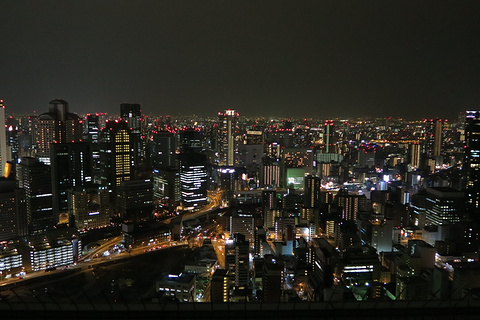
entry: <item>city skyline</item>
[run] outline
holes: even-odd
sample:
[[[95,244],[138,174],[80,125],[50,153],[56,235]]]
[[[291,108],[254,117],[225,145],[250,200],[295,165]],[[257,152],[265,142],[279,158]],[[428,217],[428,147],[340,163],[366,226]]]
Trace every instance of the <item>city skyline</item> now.
[[[144,114],[188,114],[209,115],[228,108],[237,110],[242,116],[307,117],[358,117],[364,114],[418,118],[429,117],[454,118],[459,112],[477,109],[480,63],[477,36],[480,30],[478,3],[471,1],[459,3],[451,1],[398,2],[342,3],[324,1],[280,2],[222,2],[210,1],[199,3],[117,1],[114,6],[108,2],[48,2],[18,1],[14,3],[2,2],[0,6],[3,15],[0,25],[3,31],[0,88],[0,95],[9,111],[29,113],[41,112],[52,98],[63,98],[80,114],[104,110],[109,113],[117,112],[119,103],[141,103]]]

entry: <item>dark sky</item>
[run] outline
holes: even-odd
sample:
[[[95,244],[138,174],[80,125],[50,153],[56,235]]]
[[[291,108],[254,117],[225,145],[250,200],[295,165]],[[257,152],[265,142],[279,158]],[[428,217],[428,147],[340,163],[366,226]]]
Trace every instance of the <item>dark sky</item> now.
[[[79,113],[100,111],[117,114],[121,102],[141,103],[145,113],[175,115],[180,113],[210,115],[227,108],[235,108],[241,115],[321,117],[348,117],[366,115],[416,117],[454,117],[461,111],[480,108],[480,1],[385,1],[337,1],[282,1],[134,0],[91,0],[12,1],[2,0],[0,4],[0,98],[5,100],[8,112],[46,112],[50,99],[61,98],[68,100],[72,111]]]

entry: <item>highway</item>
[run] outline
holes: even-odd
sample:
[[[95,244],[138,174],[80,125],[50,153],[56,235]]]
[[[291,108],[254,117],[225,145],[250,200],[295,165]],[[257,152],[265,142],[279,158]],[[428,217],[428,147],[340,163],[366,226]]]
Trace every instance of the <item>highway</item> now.
[[[187,244],[187,242],[172,242],[159,244],[155,246],[146,246],[132,249],[128,251],[119,252],[104,256],[105,251],[109,251],[123,240],[123,236],[118,236],[113,238],[97,241],[100,245],[90,250],[80,258],[78,262],[70,266],[63,266],[55,270],[49,272],[41,271],[28,273],[21,278],[12,278],[0,281],[0,291],[14,284],[40,277],[51,276],[69,270],[69,273],[79,269],[87,269],[97,265],[105,264],[113,260],[118,260],[128,258],[154,250],[164,249],[173,246],[179,246]],[[195,219],[220,207],[222,194],[222,191],[209,191],[209,201],[208,205],[198,211],[184,214],[182,216],[169,218],[162,222],[170,224],[173,219],[181,218],[185,220]],[[219,256],[220,251],[216,250]]]

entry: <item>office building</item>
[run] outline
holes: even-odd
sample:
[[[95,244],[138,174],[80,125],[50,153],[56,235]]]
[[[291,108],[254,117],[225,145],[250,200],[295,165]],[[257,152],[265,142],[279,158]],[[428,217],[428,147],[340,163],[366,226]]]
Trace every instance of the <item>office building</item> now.
[[[426,209],[425,213],[426,217],[426,224],[439,226],[440,225],[457,223],[465,220],[464,211],[465,195],[464,193],[451,188],[443,187],[436,187],[434,188],[426,188],[427,193],[426,200]]]
[[[219,121],[217,135],[217,145],[219,154],[218,163],[220,165],[232,166],[236,164],[236,154],[238,151],[237,140],[238,130],[237,125],[239,114],[233,110],[229,109],[218,113],[218,117]]]
[[[466,177],[466,192],[468,207],[468,211],[472,219],[480,221],[480,111],[466,111],[465,130],[465,156],[463,168]]]
[[[163,294],[167,297],[174,299],[179,302],[195,302],[195,296],[196,286],[195,282],[196,278],[195,274],[183,273],[169,273],[171,274],[164,275],[156,282],[155,287],[157,293]]]
[[[123,181],[117,189],[117,203],[116,207],[122,221],[129,221],[133,222],[145,220],[149,220],[153,218],[153,185],[151,179],[146,179],[142,180],[137,180]]]
[[[230,216],[230,234],[242,234],[245,238],[246,241],[252,244],[254,243],[254,238],[255,220],[253,214],[237,211]]]
[[[115,203],[115,198],[116,190],[123,181],[128,181],[134,179],[134,155],[132,149],[131,138],[130,134],[131,130],[128,126],[128,123],[122,120],[116,120],[114,121],[107,121],[106,126],[101,132],[99,137],[100,159],[101,166],[100,173],[100,181],[101,185],[107,188],[112,195],[112,203]]]
[[[249,281],[249,242],[245,240],[245,236],[241,234],[233,234],[233,240],[226,241],[225,250],[225,268],[227,269],[230,282],[233,286],[244,287],[248,285]]]
[[[53,208],[55,224],[66,224],[73,223],[69,214],[68,198],[70,189],[82,189],[92,182],[92,160],[88,144],[84,142],[74,142],[70,143],[55,143],[50,146],[51,161]]]
[[[78,190],[69,189],[69,213],[73,220],[75,228],[82,230],[86,230],[106,227],[110,225],[110,216],[108,191],[104,189],[92,188],[88,188],[84,189]]]
[[[84,140],[88,143],[90,149],[92,170],[92,177],[95,183],[100,183],[99,179],[100,175],[100,155],[99,146],[100,122],[100,116],[97,112],[96,114],[87,114],[85,121],[85,130],[84,132],[85,136]]]
[[[229,282],[226,270],[222,269],[217,269],[212,276],[210,284],[210,302],[228,302],[229,294]]]
[[[50,102],[51,107],[50,107],[48,112],[42,114],[36,118],[34,132],[35,130],[36,157],[42,162],[50,165],[50,146],[54,143],[58,143],[77,142],[82,140],[83,134],[83,120],[76,114],[69,112],[69,106],[67,102],[63,100],[57,99]]]
[[[140,104],[124,103],[120,105],[120,113],[121,119],[125,121],[127,125],[130,130],[130,142],[132,147],[133,153],[133,160],[134,158],[133,167],[134,175],[138,176],[145,157],[145,150],[144,141],[142,138],[142,126],[143,120],[142,115],[141,108]]]
[[[25,197],[24,190],[16,187],[16,183],[15,180],[11,180],[4,178],[0,178],[0,242],[7,241],[21,237],[26,236],[28,231],[27,226],[27,219],[25,203]]]
[[[262,298],[262,302],[266,302],[279,303],[282,293],[282,287],[284,280],[284,268],[281,262],[274,259],[267,259],[267,257],[263,267],[263,272],[262,285],[263,289]]]
[[[183,154],[180,154],[180,180],[181,200],[182,204],[185,208],[198,209],[207,203],[207,180],[206,157],[204,154],[198,153],[187,153]]]
[[[35,158],[28,157],[21,158],[16,170],[18,186],[25,190],[25,196],[27,217],[28,229],[30,234],[40,233],[53,227],[55,223],[53,212],[52,183],[51,174],[51,166],[46,165]]]
[[[155,169],[153,173],[153,192],[154,202],[156,213],[164,210],[171,211],[175,209],[180,205],[181,198],[180,185],[180,174],[178,169],[174,168],[167,168],[163,169]]]
[[[304,198],[304,204],[306,208],[318,208],[320,205],[320,200],[321,182],[320,178],[310,175],[305,177]]]
[[[176,139],[176,135],[174,132],[166,131],[155,132],[152,136],[152,139],[150,143],[150,158],[151,166],[153,170],[157,170],[172,167],[176,167],[176,152],[177,148]]]

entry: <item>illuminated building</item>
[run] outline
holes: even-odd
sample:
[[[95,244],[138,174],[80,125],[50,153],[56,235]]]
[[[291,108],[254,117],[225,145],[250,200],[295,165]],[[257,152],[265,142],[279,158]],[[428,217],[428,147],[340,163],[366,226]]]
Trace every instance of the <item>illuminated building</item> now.
[[[466,193],[469,213],[472,218],[478,221],[480,220],[480,111],[466,111],[465,130],[465,157],[463,165],[463,169],[466,177]]]
[[[120,113],[121,119],[127,122],[128,127],[130,130],[130,141],[133,151],[133,157],[134,161],[133,165],[134,169],[134,174],[137,175],[138,168],[142,163],[145,156],[145,148],[144,143],[142,139],[142,122],[143,122],[140,104],[134,104],[124,103],[120,105]]]
[[[29,157],[22,157],[17,167],[17,178],[19,187],[25,189],[25,196],[28,228],[30,234],[42,232],[53,227],[54,225],[51,170],[51,167],[40,162],[37,159]]]
[[[174,132],[165,131],[161,131],[153,134],[151,143],[150,144],[150,156],[151,166],[153,170],[157,170],[176,166],[176,136]]]
[[[239,287],[243,286],[247,286],[249,283],[249,242],[245,240],[245,236],[241,234],[234,234],[233,241],[227,241],[225,247],[225,267],[227,270],[229,279],[232,285]]]
[[[55,224],[67,224],[72,222],[69,215],[68,196],[68,190],[73,189],[82,189],[92,181],[92,162],[89,145],[83,142],[76,142],[74,143],[55,143],[51,145],[50,150],[52,181],[53,208]]]
[[[464,198],[464,193],[451,188],[443,187],[438,187],[434,188],[426,188],[427,193],[426,200],[426,223],[430,225],[440,225],[457,223],[465,219],[463,214]]]
[[[134,221],[149,220],[153,218],[152,211],[153,213],[153,186],[150,179],[144,180],[135,180],[123,181],[117,189],[117,205],[116,207],[122,221]]]
[[[5,107],[3,104],[3,100],[0,100],[0,167],[1,173],[0,171],[0,176],[5,176],[4,171],[6,167],[7,161],[8,161],[12,160],[11,153],[7,145],[7,141],[5,125],[6,125],[5,112]]]
[[[245,238],[246,241],[253,244],[254,242],[254,236],[255,220],[253,214],[241,212],[239,211],[232,214],[230,218],[230,234],[242,234]]]
[[[233,110],[229,109],[218,113],[219,122],[217,136],[218,146],[217,144],[219,155],[218,164],[221,165],[232,166],[236,164],[237,142],[237,138],[238,132],[237,125],[239,114]]]
[[[217,269],[213,275],[211,280],[210,287],[210,302],[228,302],[229,298],[229,282],[226,270],[222,269]]]
[[[35,129],[36,157],[42,162],[50,165],[50,148],[51,144],[56,143],[77,142],[82,140],[83,130],[83,120],[76,114],[69,112],[69,107],[66,101],[57,99],[50,102],[52,106],[49,110],[49,112],[41,114],[36,120]]]
[[[180,174],[177,168],[166,168],[158,170],[156,168],[153,173],[153,191],[154,201],[156,208],[161,209],[174,210],[180,203],[181,198],[180,187]]]
[[[315,208],[319,207],[320,203],[320,201],[321,181],[319,177],[317,177],[309,175],[310,176],[305,177],[304,199],[304,203],[305,207],[310,208]]]
[[[100,163],[99,141],[100,125],[100,118],[99,114],[89,114],[86,116],[85,127],[85,139],[89,146],[92,160],[92,173],[93,177],[97,178],[99,177]]]
[[[284,167],[283,163],[280,158],[266,157],[262,158],[261,174],[260,185],[263,187],[283,187],[283,182],[284,173],[283,175]]]
[[[282,285],[284,281],[284,268],[281,262],[278,262],[274,259],[266,260],[263,266],[263,276],[262,283],[263,291],[262,302],[269,302],[278,303],[280,300],[282,292]]]
[[[341,208],[341,216],[343,220],[357,221],[357,216],[359,211],[365,211],[366,207],[366,202],[367,200],[365,195],[348,194],[348,191],[342,190],[338,192],[336,199],[338,200],[338,207]]]
[[[99,139],[101,169],[100,170],[100,179],[101,185],[107,188],[112,195],[112,203],[114,203],[114,197],[116,190],[123,181],[128,181],[133,179],[133,174],[134,160],[130,136],[131,129],[128,126],[127,122],[120,120],[116,120],[114,121],[107,121],[106,126],[101,132]]]
[[[421,153],[421,147],[419,143],[414,143],[409,145],[410,157],[410,164],[412,168],[412,169],[416,169],[420,167]]]
[[[2,280],[14,277],[23,275],[25,274],[23,266],[23,261],[22,256],[18,249],[13,247],[7,247],[9,246],[3,248],[0,252],[0,280]]]
[[[173,273],[163,276],[157,281],[155,286],[156,292],[163,293],[166,297],[175,298],[180,302],[195,302],[195,296],[196,286],[195,281],[196,277],[194,274],[182,273]]]
[[[25,265],[27,273],[32,271],[51,270],[61,266],[70,265],[77,262],[82,249],[81,242],[74,234],[77,229],[70,228],[62,229],[64,228],[52,231],[47,234],[32,236],[28,238],[28,245],[26,254],[28,263]]]
[[[324,139],[325,153],[334,153],[336,152],[335,147],[335,141],[334,136],[335,134],[333,121],[331,120],[326,120],[324,126]]]
[[[206,158],[205,154],[197,153],[186,153],[184,154],[180,154],[180,182],[181,202],[185,208],[197,209],[207,203],[207,181]]]
[[[5,178],[0,178],[0,241],[8,241],[22,236],[26,236],[28,231],[27,226],[27,220],[24,190],[16,187],[16,182],[13,180],[8,180]]]
[[[69,193],[69,212],[73,219],[76,228],[80,230],[85,230],[110,226],[110,220],[109,207],[108,203],[109,199],[107,190],[91,188],[80,190],[71,190]]]

